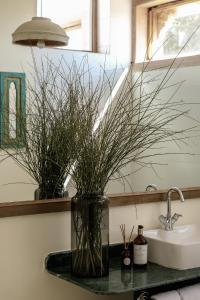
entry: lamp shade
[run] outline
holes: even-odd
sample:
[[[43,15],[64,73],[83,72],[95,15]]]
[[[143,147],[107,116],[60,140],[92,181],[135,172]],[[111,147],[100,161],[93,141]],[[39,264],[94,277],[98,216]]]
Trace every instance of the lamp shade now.
[[[49,47],[58,46],[65,46],[68,44],[68,40],[69,38],[66,34],[63,28],[62,28],[58,25],[57,24],[52,22],[51,19],[42,17],[33,17],[31,21],[26,22],[19,26],[12,35],[12,43],[27,46],[36,46],[40,47],[41,45]]]

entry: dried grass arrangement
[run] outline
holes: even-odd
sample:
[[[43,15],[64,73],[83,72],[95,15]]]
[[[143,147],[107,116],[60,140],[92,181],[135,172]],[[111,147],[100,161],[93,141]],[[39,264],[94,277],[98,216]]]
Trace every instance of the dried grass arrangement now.
[[[80,73],[75,64],[75,72],[70,85],[71,92],[77,104],[75,116],[76,132],[74,136],[75,162],[72,168],[67,171],[71,176],[77,191],[76,195],[72,200],[72,265],[73,274],[85,277],[95,277],[107,275],[108,269],[108,235],[108,208],[104,200],[104,192],[108,181],[115,177],[122,178],[121,169],[130,163],[145,164],[147,159],[163,154],[161,147],[165,143],[173,141],[178,144],[185,143],[194,128],[180,129],[173,127],[174,122],[178,119],[190,118],[188,110],[181,101],[174,101],[172,95],[163,100],[161,96],[162,91],[172,87],[170,79],[174,72],[173,65],[169,66],[160,80],[151,91],[146,91],[145,86],[150,83],[155,83],[156,78],[146,77],[146,65],[140,74],[133,80],[132,67],[127,73],[114,100],[111,98],[115,84],[115,72],[108,77],[104,68],[96,83],[94,82],[88,66],[83,61],[83,68]],[[109,96],[103,112],[100,107],[105,95]],[[180,87],[180,82],[172,86],[176,89]],[[194,119],[194,127],[198,124]]]

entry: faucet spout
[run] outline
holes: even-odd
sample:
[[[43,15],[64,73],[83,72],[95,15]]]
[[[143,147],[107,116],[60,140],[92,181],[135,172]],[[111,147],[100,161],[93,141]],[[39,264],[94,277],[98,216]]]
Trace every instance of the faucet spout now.
[[[181,215],[177,214],[176,213],[173,217],[171,211],[171,196],[173,192],[176,192],[179,196],[181,202],[184,202],[184,198],[183,194],[180,189],[176,187],[173,187],[169,189],[167,193],[167,214],[165,218],[166,219],[160,217],[159,219],[162,224],[164,224],[165,230],[173,230],[173,226],[174,224],[178,219]]]
[[[173,187],[169,189],[167,194],[168,200],[170,198],[171,201],[171,195],[174,191],[175,192],[179,195],[181,202],[184,202],[184,197],[182,192],[179,188],[175,187]]]
[[[157,186],[154,184],[149,184],[146,188],[147,193],[148,192],[150,191],[154,191],[158,190]]]

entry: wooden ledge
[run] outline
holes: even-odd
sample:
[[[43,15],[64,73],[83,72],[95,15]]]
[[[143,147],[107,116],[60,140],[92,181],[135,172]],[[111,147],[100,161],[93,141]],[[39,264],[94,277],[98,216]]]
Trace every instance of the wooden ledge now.
[[[14,202],[10,202],[0,203],[0,218],[7,217],[29,215],[48,213],[61,212],[70,211],[70,198],[61,198],[63,199],[40,200],[26,201]],[[110,207],[113,207],[129,205],[149,203],[165,201],[166,197],[167,190],[158,190],[160,191],[146,192],[139,192],[123,194],[114,194],[108,195],[110,200]],[[181,189],[184,195],[184,199],[191,199],[200,198],[200,187],[192,187],[188,188],[183,188]],[[174,200],[178,199],[177,198],[176,192],[172,195]]]
[[[192,55],[194,56],[189,56],[177,57],[174,62],[174,60],[173,58],[169,58],[158,60],[154,60],[143,62],[135,62],[133,65],[134,71],[139,72],[145,69],[145,71],[150,71],[168,68],[170,67],[179,69],[181,68],[195,66],[199,66],[200,64],[200,55]],[[172,64],[173,62],[173,66]]]
[[[70,199],[63,198],[59,199],[44,200],[34,200],[26,201],[10,202],[0,203],[0,218],[4,217],[19,216],[25,215],[40,214],[46,213],[59,212],[70,211]]]
[[[137,192],[133,193],[109,195],[110,202],[110,206],[112,207],[116,206],[120,206],[136,204],[141,204],[157,202],[165,201],[166,199],[166,195],[168,190],[165,189],[156,191],[148,192]],[[200,187],[191,187],[187,188],[180,188],[183,193],[185,199],[191,199],[200,198]],[[174,192],[172,195],[172,200],[176,200],[178,199],[178,195]]]

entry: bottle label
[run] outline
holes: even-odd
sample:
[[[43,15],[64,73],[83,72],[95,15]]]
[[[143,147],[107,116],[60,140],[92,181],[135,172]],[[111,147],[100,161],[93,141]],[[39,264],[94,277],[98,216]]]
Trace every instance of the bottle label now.
[[[124,265],[129,266],[131,262],[130,258],[127,257],[123,259],[123,261]]]
[[[147,264],[147,250],[148,246],[147,244],[145,245],[134,245],[134,264],[142,265]]]

